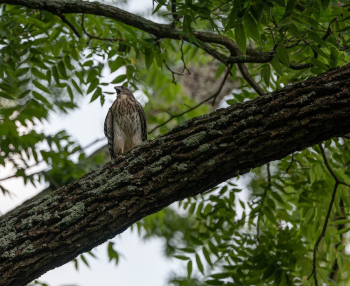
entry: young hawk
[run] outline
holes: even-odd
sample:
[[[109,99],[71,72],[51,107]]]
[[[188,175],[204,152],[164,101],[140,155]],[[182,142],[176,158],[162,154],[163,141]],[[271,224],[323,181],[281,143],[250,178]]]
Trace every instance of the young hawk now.
[[[116,99],[110,108],[106,117],[104,125],[104,133],[108,140],[108,144],[109,150],[112,160],[117,156],[132,149],[134,147],[140,144],[147,139],[147,130],[145,114],[141,105],[135,98],[129,89],[123,86],[114,87],[118,95]]]

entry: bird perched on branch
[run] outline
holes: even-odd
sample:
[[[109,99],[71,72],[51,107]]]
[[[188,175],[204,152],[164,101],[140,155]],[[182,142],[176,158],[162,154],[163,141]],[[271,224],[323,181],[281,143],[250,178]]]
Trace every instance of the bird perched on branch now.
[[[117,86],[115,89],[117,93],[117,97],[110,108],[106,117],[104,125],[104,133],[108,140],[108,144],[109,150],[112,160],[118,155],[122,154],[130,150],[134,147],[140,144],[147,139],[147,130],[145,113],[140,103],[135,98],[129,89],[123,86]]]

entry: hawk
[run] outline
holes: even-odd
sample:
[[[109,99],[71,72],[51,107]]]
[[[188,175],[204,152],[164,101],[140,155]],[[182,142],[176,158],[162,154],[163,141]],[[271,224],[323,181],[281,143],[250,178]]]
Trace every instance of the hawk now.
[[[117,93],[117,97],[110,108],[107,114],[104,125],[104,133],[108,140],[108,147],[112,160],[118,155],[122,154],[130,150],[134,147],[140,144],[147,139],[147,130],[145,113],[140,103],[135,98],[129,89],[123,86],[116,86],[115,89]]]

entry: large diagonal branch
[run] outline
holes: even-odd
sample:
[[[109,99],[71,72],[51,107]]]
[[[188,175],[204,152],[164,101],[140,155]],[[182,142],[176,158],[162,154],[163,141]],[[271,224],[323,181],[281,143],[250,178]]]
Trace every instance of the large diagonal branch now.
[[[194,118],[175,128],[168,133],[142,145],[119,157],[116,162],[107,164],[83,177],[74,183],[61,188],[49,195],[37,200],[13,213],[0,219],[0,285],[24,285],[49,270],[69,262],[73,258],[122,232],[135,222],[146,216],[156,212],[174,202],[203,192],[230,178],[247,172],[251,169],[271,161],[281,159],[294,152],[336,136],[342,136],[350,132],[350,64],[319,76],[247,102],[216,111],[205,116]]]

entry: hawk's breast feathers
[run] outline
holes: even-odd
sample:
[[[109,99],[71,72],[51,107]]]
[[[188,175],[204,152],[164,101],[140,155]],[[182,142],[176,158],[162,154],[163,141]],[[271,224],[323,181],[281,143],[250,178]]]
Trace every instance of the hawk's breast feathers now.
[[[104,131],[108,141],[109,150],[112,158],[117,155],[121,154],[130,150],[134,147],[140,144],[147,139],[147,127],[145,114],[141,105],[127,88],[123,87],[116,87],[117,93],[117,98],[112,105],[107,114],[105,121]]]

